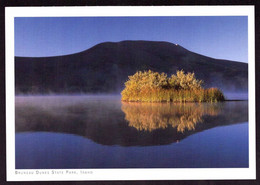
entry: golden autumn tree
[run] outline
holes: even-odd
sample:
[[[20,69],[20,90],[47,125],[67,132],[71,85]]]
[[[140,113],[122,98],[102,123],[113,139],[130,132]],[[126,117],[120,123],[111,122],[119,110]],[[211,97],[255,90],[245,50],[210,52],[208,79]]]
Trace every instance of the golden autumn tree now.
[[[208,101],[208,102],[223,101],[224,97],[223,93],[217,88],[203,89],[202,86],[203,81],[196,78],[194,73],[189,73],[185,74],[184,70],[177,71],[176,75],[172,75],[169,79],[165,73],[161,73],[150,71],[138,71],[133,75],[128,77],[130,78],[125,83],[125,89],[121,93],[122,97],[122,101],[132,101],[155,102],[160,102],[164,101],[171,102],[169,101],[180,102],[193,101],[197,102]]]

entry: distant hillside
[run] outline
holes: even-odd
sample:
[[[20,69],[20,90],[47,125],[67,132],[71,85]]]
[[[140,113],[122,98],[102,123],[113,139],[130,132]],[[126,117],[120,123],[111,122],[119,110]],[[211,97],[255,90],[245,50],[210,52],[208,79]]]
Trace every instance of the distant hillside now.
[[[138,70],[146,70],[150,69],[154,71],[164,72],[170,75],[178,70],[182,69],[188,72],[195,72],[196,77],[205,81],[206,87],[211,86],[218,87],[224,90],[247,90],[248,82],[248,64],[233,61],[221,60],[211,58],[191,52],[181,46],[166,42],[142,41],[124,41],[120,42],[107,42],[99,44],[89,49],[79,53],[64,56],[48,57],[15,57],[15,76],[16,94],[23,93],[77,93],[81,92],[90,93],[98,92],[111,93],[119,92],[124,88],[124,83],[128,78],[129,75],[133,75]]]

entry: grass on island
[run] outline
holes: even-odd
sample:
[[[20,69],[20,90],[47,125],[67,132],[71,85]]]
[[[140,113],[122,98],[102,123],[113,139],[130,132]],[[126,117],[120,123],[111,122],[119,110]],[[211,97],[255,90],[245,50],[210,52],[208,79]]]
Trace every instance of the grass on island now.
[[[160,73],[149,70],[144,72],[138,71],[133,76],[129,76],[129,80],[125,83],[125,89],[121,93],[122,97],[122,101],[133,102],[216,102],[225,100],[223,93],[219,89],[215,88],[210,88],[206,89],[202,88],[203,81],[196,79],[194,73],[189,73],[185,74],[184,70],[177,71],[176,75],[169,77],[164,73]]]

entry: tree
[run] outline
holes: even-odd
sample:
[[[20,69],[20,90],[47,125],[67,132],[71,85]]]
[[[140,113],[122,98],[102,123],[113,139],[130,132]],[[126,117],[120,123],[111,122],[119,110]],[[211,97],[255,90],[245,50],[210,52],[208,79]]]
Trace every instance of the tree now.
[[[197,102],[208,101],[212,102],[215,101],[224,101],[224,96],[220,90],[216,88],[204,89],[203,90],[202,85],[203,81],[196,79],[195,74],[188,72],[186,75],[183,70],[177,71],[176,75],[173,75],[168,79],[167,74],[163,73],[154,72],[150,70],[148,71],[138,71],[133,75],[128,77],[130,78],[125,83],[125,89],[121,93],[123,101],[143,101],[147,102],[178,101],[182,102],[191,101],[199,101]]]
[[[181,71],[177,71],[176,75],[173,75],[168,79],[170,87],[171,88],[178,90],[182,89],[185,90],[190,90],[201,89],[202,87],[203,81],[201,80],[196,79],[195,74],[193,73],[188,72],[186,75],[182,69]]]

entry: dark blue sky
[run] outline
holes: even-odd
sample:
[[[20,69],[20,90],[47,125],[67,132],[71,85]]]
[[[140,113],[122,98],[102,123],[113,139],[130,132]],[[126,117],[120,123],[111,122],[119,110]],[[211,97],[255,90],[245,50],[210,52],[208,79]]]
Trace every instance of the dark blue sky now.
[[[247,17],[234,17],[230,16],[222,17],[187,17],[79,17],[55,18],[51,17],[47,18],[15,18],[15,56],[30,56],[34,57],[64,55],[79,52],[87,49],[99,43],[107,41],[138,40],[166,41],[178,44],[189,50],[197,53],[215,58],[232,60],[244,62],[248,62],[248,40]]]

